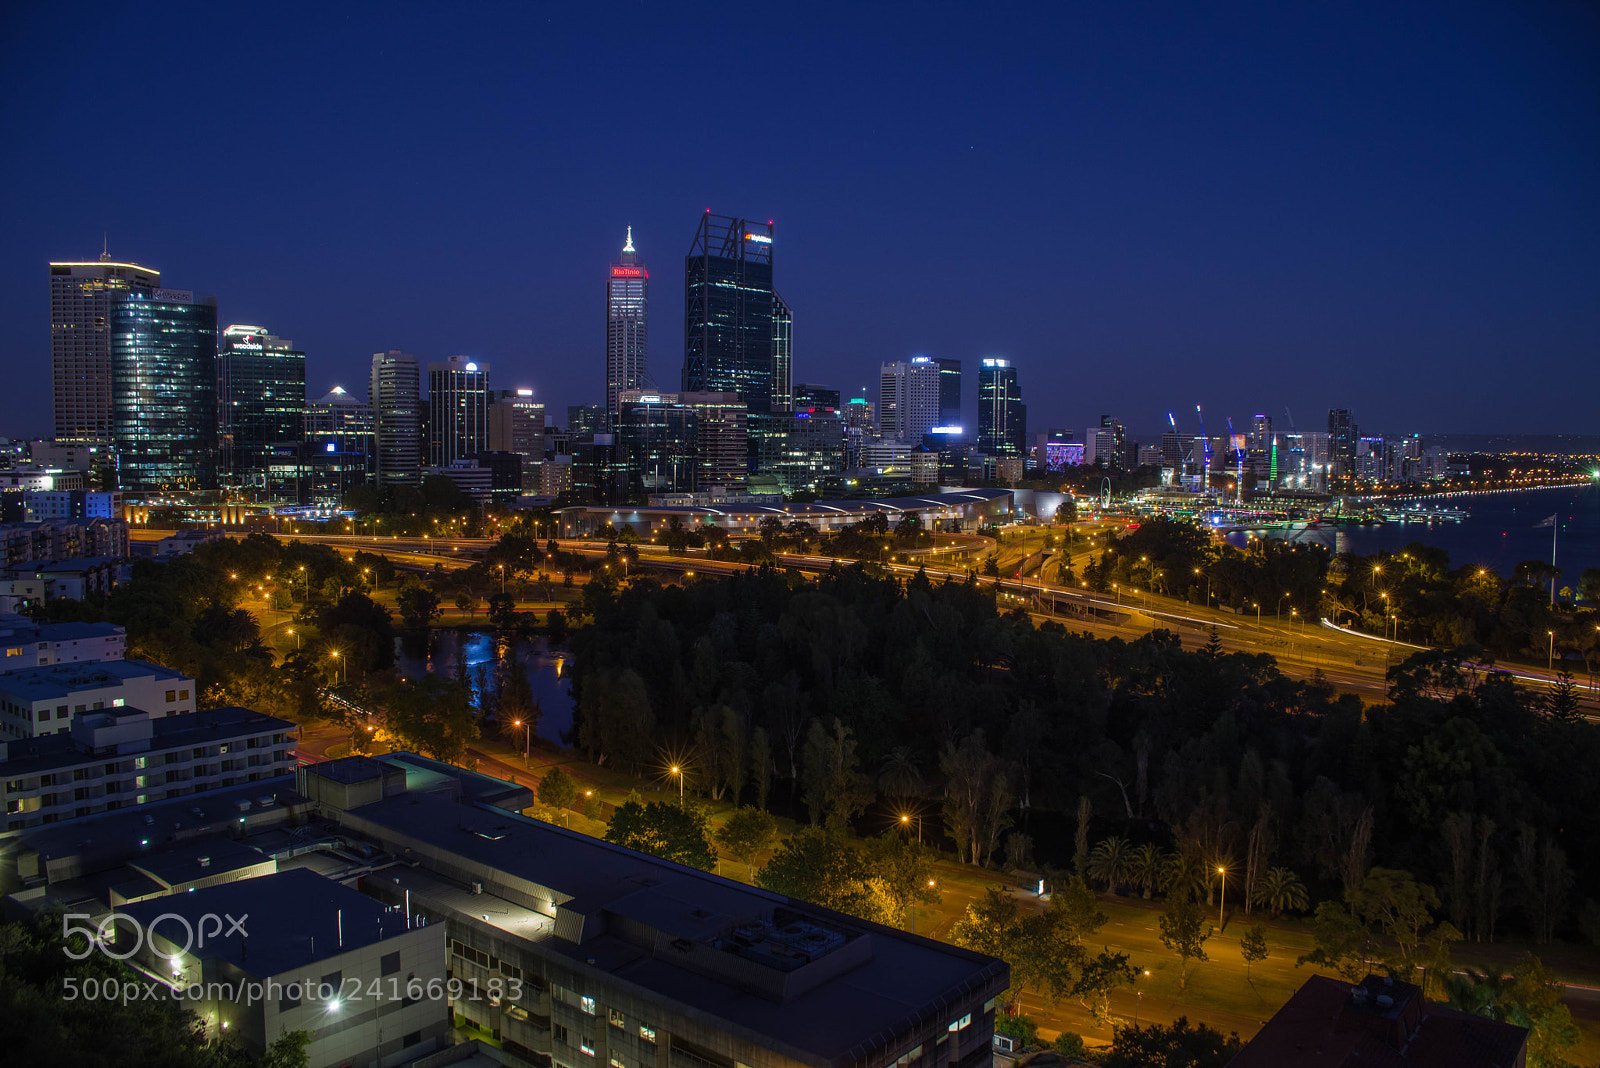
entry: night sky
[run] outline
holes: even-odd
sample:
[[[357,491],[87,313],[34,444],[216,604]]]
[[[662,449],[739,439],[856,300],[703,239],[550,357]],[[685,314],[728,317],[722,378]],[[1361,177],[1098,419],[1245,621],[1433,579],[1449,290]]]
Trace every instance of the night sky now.
[[[1324,429],[1329,406],[1352,407],[1363,432],[1594,432],[1600,351],[1600,7],[1585,3],[1388,2],[1365,4],[728,5],[125,5],[11,4],[0,24],[0,183],[6,210],[0,245],[0,437],[49,433],[48,259],[94,259],[107,231],[113,256],[160,268],[166,285],[217,294],[222,323],[257,323],[305,348],[312,397],[338,382],[363,396],[370,353],[396,347],[433,359],[461,352],[490,361],[493,387],[532,386],[555,411],[602,398],[604,277],[629,225],[652,276],[651,373],[660,388],[677,388],[683,345],[683,259],[703,210],[776,220],[776,283],[795,311],[795,379],[857,391],[874,379],[878,362],[922,352],[966,360],[968,420],[976,407],[976,359],[1004,355],[1018,365],[1032,429],[1083,426],[1110,411],[1140,433],[1160,430],[1170,408],[1188,430],[1201,402],[1211,431],[1260,411]]]

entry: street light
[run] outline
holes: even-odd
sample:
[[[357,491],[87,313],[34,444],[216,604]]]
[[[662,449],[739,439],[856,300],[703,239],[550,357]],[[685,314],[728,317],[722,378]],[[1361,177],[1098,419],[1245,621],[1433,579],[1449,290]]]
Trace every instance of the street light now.
[[[912,818],[909,814],[903,814],[899,815],[901,824],[909,829]],[[922,820],[920,814],[916,816],[917,833],[919,845],[921,843],[921,839]]]
[[[1553,672],[1553,630],[1546,632],[1549,636],[1549,655],[1547,665],[1547,670]]]
[[[1207,573],[1205,575],[1207,582],[1207,599],[1206,604],[1208,608],[1210,607],[1212,584],[1211,576]],[[1194,572],[1195,575],[1202,575],[1201,569],[1195,567]]]
[[[340,652],[337,650],[333,650],[330,655],[334,660],[340,672],[340,681],[342,685],[345,680],[344,662],[340,657]]]
[[[679,778],[680,788],[680,807],[682,807],[684,800],[684,780],[683,769],[676,765],[670,768],[671,773],[675,775]]]
[[[305,582],[305,586],[304,599],[307,604],[309,601],[309,575],[305,573],[305,568],[302,564],[299,569]]]
[[[512,722],[514,726],[523,728],[525,732],[525,770],[529,767],[531,743],[531,722],[525,723],[518,718]]]
[[[1226,872],[1225,867],[1220,866],[1216,869],[1219,875],[1220,894],[1219,909],[1219,929],[1225,926],[1225,912]]]
[[[287,633],[296,636],[296,644],[297,650],[301,648],[301,636],[292,628],[288,628]]]

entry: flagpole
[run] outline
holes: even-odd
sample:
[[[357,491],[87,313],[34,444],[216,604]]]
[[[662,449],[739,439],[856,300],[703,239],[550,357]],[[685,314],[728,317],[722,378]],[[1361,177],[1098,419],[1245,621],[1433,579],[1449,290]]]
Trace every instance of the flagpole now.
[[[1553,517],[1552,532],[1551,584],[1550,605],[1554,607],[1555,596],[1557,545],[1557,537],[1559,530],[1559,513]]]

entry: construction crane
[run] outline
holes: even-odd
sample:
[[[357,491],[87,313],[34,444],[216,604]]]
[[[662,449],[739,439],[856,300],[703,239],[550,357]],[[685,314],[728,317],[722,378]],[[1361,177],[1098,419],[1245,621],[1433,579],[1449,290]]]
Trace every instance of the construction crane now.
[[[1181,485],[1183,468],[1182,450],[1174,415],[1170,410],[1168,416],[1174,437],[1175,451],[1178,458],[1178,464],[1174,474],[1175,484]]]
[[[1200,429],[1203,455],[1202,492],[1209,488],[1209,473],[1212,457],[1212,449],[1204,427],[1201,405],[1197,404],[1196,409]]]
[[[1234,443],[1237,437],[1230,415],[1226,418],[1229,431],[1229,446],[1233,453],[1236,467],[1235,476],[1236,497],[1242,501],[1242,488],[1243,484],[1242,471],[1244,459],[1244,450],[1236,447]]]

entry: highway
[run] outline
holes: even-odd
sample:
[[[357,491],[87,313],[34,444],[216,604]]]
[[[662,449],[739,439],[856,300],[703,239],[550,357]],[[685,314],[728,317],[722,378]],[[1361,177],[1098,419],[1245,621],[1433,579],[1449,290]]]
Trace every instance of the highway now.
[[[1204,646],[1214,627],[1224,651],[1271,654],[1285,675],[1306,678],[1318,671],[1337,691],[1355,693],[1368,702],[1381,702],[1387,692],[1387,667],[1423,647],[1293,618],[1285,621],[1271,613],[1236,614],[1142,591],[1119,591],[1111,596],[1034,578],[978,576],[978,583],[999,587],[1002,608],[1023,607],[1036,622],[1055,621],[1071,631],[1133,640],[1161,628],[1176,634],[1188,650]],[[301,535],[277,537],[384,555],[406,570],[458,569],[470,566],[494,543],[494,538],[383,537],[368,535]],[[952,555],[982,556],[994,543],[973,535],[939,535],[939,544],[923,552],[920,564],[883,564],[885,571],[908,578],[922,566],[931,580],[967,579],[969,564],[948,559]],[[692,549],[679,556],[649,542],[637,545],[640,559],[629,567],[681,574],[731,574],[756,566],[739,562],[711,560],[705,549]],[[853,562],[820,555],[777,553],[778,566],[815,574]],[[1510,671],[1520,683],[1540,689],[1552,685],[1554,674],[1545,669],[1521,664],[1497,666]],[[557,543],[564,550],[588,556],[604,556],[604,543],[564,538]],[[1595,696],[1586,689],[1581,698],[1591,713]]]

